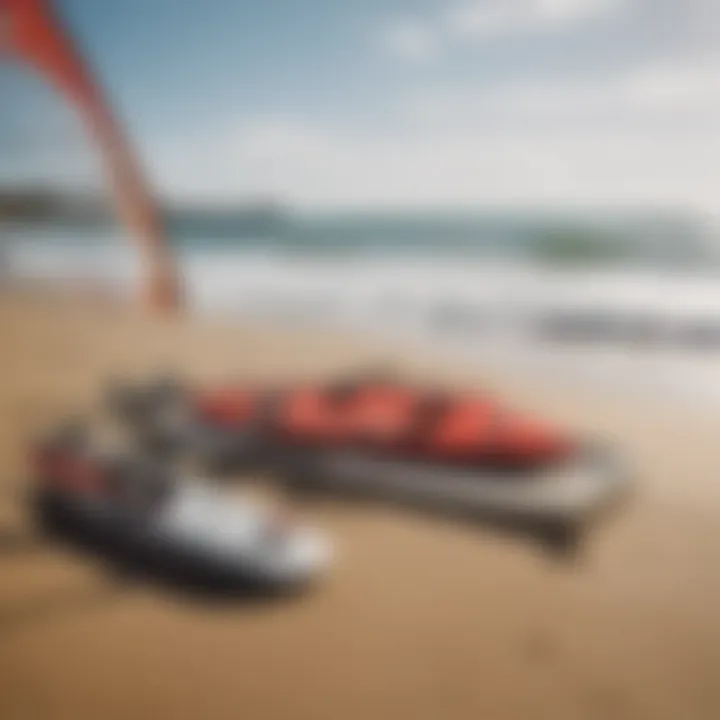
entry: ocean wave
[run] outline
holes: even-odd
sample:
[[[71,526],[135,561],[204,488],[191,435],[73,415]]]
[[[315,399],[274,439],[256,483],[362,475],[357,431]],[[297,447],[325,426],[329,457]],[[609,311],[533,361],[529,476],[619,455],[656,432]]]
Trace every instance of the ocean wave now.
[[[720,284],[713,275],[652,269],[554,269],[526,260],[491,260],[396,255],[368,255],[352,259],[288,255],[256,249],[217,248],[205,253],[197,243],[192,250],[184,249],[180,258],[192,310],[294,326],[337,327],[422,343],[480,359],[508,362],[621,385],[651,386],[666,394],[670,387],[720,400]],[[107,234],[90,243],[54,234],[19,237],[5,245],[4,272],[17,277],[100,283],[128,292],[138,280],[140,266],[136,252],[119,235]]]

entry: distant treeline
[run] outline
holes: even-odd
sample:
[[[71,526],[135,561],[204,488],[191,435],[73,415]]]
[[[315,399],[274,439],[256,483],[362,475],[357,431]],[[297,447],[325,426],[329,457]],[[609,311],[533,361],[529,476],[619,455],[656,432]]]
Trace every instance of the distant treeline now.
[[[107,198],[90,192],[76,191],[62,191],[39,187],[23,187],[4,188],[0,185],[0,222],[16,222],[26,224],[57,224],[79,226],[113,225],[116,221],[114,208]],[[172,233],[204,235],[209,229],[210,235],[235,237],[246,233],[264,235],[281,230],[287,214],[286,209],[271,201],[259,200],[220,204],[162,203],[162,213]]]
[[[76,222],[85,224],[107,223],[110,219],[112,214],[110,206],[104,199],[89,193],[61,193],[51,189],[37,188],[0,188],[0,221],[35,222],[39,223],[54,222]]]
[[[612,264],[657,263],[671,266],[720,267],[720,245],[715,231],[695,216],[666,210],[660,211],[563,213],[478,210],[473,212],[416,210],[311,213],[297,212],[265,197],[203,204],[198,201],[162,201],[162,210],[169,235],[177,245],[235,247],[259,245],[291,252],[328,254],[406,252],[527,258],[551,265],[595,266]],[[38,187],[0,187],[0,225],[5,222],[95,231],[117,225],[114,209],[106,196],[85,190]]]

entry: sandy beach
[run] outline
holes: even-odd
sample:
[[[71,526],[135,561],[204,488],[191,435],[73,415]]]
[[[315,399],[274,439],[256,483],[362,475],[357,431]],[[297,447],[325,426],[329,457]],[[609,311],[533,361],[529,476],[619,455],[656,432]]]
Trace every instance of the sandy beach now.
[[[464,366],[327,333],[234,326],[215,321],[153,320],[132,312],[53,294],[3,291],[0,297],[0,478],[9,494],[0,503],[3,538],[0,557],[0,718],[14,720],[294,718],[298,720],[509,718],[702,720],[720,717],[720,460],[717,420],[708,412],[562,385],[480,367]],[[296,601],[271,605],[225,604],[220,607],[174,597],[166,591],[117,581],[91,561],[56,549],[12,548],[15,531],[26,532],[26,518],[9,493],[23,482],[25,441],[54,420],[91,409],[108,378],[171,369],[197,379],[318,377],[378,360],[391,361],[411,375],[474,388],[491,388],[514,404],[615,443],[633,463],[638,487],[634,501],[596,529],[583,555],[570,563],[549,558],[536,545],[479,528],[380,507],[325,503],[301,511],[332,534],[337,546],[337,567],[314,592]]]

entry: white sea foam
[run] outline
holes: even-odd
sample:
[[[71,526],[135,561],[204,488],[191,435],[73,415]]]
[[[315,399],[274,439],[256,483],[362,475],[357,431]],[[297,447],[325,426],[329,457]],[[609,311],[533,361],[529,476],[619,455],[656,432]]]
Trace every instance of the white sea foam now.
[[[630,389],[720,403],[720,278],[646,269],[575,271],[544,268],[528,263],[395,254],[350,256],[291,255],[244,248],[205,249],[198,243],[180,255],[191,304],[196,312],[228,315],[271,322],[336,327],[390,336],[481,359],[603,384],[626,392]],[[114,234],[81,241],[53,232],[18,235],[6,245],[4,263],[7,272],[18,277],[102,282],[127,291],[138,278],[139,264],[133,249]],[[606,325],[574,340],[547,333],[547,321],[569,315],[600,318]],[[705,333],[703,345],[696,339],[701,330]]]

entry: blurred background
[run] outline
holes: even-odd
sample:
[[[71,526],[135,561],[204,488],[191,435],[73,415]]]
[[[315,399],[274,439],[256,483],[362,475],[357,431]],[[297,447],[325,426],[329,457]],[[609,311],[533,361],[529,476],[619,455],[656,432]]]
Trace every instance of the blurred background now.
[[[720,186],[718,6],[710,0],[515,0],[441,3],[430,0],[322,0],[230,3],[59,0],[57,7],[121,116],[162,204],[194,310],[365,330],[418,340],[539,370],[601,379],[615,385],[720,399],[716,352],[720,352],[720,307],[718,225]],[[5,276],[91,282],[128,293],[138,277],[138,261],[112,211],[98,156],[72,109],[29,70],[7,63],[0,64],[0,229]]]

